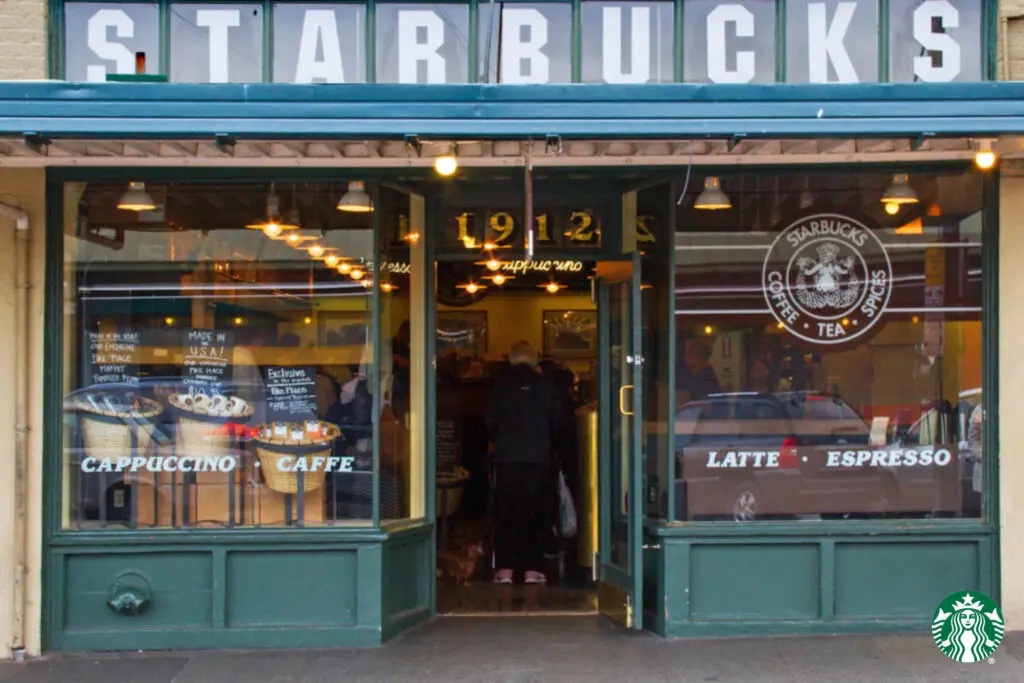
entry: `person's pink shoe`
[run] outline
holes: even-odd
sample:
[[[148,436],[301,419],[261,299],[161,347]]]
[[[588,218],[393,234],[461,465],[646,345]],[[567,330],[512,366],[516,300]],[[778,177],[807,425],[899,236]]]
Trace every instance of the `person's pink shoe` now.
[[[546,584],[546,577],[544,573],[530,570],[532,571],[526,571],[525,576],[525,583],[530,584]]]
[[[501,584],[513,584],[513,570],[509,569],[499,569],[494,576],[494,583]]]

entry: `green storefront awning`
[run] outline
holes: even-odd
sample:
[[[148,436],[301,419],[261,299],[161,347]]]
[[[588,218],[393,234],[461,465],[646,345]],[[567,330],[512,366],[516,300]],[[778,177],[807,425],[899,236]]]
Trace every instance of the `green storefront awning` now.
[[[963,83],[706,85],[684,84],[638,85],[510,85],[258,84],[254,85],[30,82],[0,82],[0,137],[36,139],[209,139],[221,135],[253,140],[335,139],[340,140],[397,139],[412,135],[427,139],[542,139],[549,134],[569,138],[611,139],[674,138],[973,137],[1024,134],[1024,82]]]

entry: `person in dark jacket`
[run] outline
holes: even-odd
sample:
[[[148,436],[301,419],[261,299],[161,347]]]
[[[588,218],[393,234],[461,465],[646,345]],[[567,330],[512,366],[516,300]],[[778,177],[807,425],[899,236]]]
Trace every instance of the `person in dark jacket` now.
[[[525,583],[541,584],[547,580],[542,570],[543,545],[553,523],[555,462],[553,440],[562,420],[561,400],[551,380],[539,372],[537,351],[527,342],[517,342],[509,353],[509,369],[495,384],[488,408],[487,421],[488,433],[494,445],[493,456],[495,475],[494,501],[496,572],[494,579],[496,583],[512,583],[515,572],[523,572]]]

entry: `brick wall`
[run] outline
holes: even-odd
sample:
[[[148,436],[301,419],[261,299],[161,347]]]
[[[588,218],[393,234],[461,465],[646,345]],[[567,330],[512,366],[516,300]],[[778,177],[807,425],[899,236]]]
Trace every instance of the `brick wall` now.
[[[47,0],[0,0],[0,80],[27,80],[47,78]]]

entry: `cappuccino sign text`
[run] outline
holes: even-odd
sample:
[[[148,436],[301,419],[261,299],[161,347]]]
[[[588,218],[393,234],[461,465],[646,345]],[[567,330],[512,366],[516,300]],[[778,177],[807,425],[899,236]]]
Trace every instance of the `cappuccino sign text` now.
[[[582,81],[631,84],[677,81],[673,2],[583,2],[576,20],[569,2],[480,3],[478,24],[472,27],[469,4],[377,3],[371,7],[353,3],[236,2],[159,4],[155,2],[65,2],[65,79],[75,81],[104,81],[108,73],[134,74],[136,52],[146,52],[148,73],[161,73],[178,82],[239,82],[350,83],[469,83],[472,63],[484,81],[518,84],[562,83],[571,81],[573,21],[580,22]],[[785,80],[791,82],[848,83],[877,81],[884,72],[890,81],[944,82],[982,80],[982,0],[789,0],[775,3],[764,0],[686,0],[681,33],[682,81],[702,83],[774,82],[781,72],[776,55],[785,55]],[[888,46],[878,45],[882,22],[888,25]],[[169,45],[163,46],[161,25],[169,25]],[[478,44],[480,53],[471,56],[468,46]],[[161,54],[169,54],[169,64],[159,64]],[[777,36],[785,36],[785,45],[777,49]],[[369,60],[367,44],[377,51]]]

